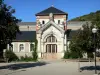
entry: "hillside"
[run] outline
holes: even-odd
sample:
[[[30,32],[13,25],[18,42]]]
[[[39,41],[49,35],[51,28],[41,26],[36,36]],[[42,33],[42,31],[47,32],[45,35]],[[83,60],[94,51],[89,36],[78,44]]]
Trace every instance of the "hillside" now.
[[[90,12],[92,13],[88,14],[78,17],[72,19],[69,21],[92,21],[94,19],[98,17],[100,21],[100,10],[99,10],[95,12]]]

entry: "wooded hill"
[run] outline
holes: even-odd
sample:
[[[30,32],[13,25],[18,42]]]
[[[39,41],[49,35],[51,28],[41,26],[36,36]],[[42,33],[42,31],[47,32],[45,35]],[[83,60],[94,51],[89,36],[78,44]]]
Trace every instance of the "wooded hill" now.
[[[74,18],[68,21],[91,21],[97,17],[97,15],[100,20],[100,10],[99,10],[95,12],[90,12],[92,13],[88,14],[78,17]]]

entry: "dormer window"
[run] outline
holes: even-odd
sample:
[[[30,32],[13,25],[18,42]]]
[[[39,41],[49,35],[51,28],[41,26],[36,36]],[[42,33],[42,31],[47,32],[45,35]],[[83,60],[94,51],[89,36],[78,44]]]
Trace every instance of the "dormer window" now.
[[[42,21],[42,24],[45,24],[45,21]]]
[[[60,24],[60,20],[58,20],[58,24]]]

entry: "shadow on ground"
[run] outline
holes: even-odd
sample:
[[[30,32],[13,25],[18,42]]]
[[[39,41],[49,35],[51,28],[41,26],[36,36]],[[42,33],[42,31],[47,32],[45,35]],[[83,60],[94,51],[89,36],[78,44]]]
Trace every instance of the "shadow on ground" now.
[[[49,63],[43,62],[36,62],[34,63],[17,63],[4,66],[0,66],[0,70],[3,69],[16,70],[21,69],[30,68],[38,66],[43,66]]]
[[[95,66],[85,66],[83,67],[82,67],[79,69],[83,71],[84,70],[95,70]],[[100,66],[98,64],[96,67],[96,70],[100,70]]]

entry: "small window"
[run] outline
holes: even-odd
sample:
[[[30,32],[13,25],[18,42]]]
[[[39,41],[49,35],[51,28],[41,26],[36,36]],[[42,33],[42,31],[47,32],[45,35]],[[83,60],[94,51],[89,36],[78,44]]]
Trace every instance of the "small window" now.
[[[58,24],[60,24],[60,20],[58,20]]]
[[[24,49],[24,44],[20,44],[19,47],[19,51],[23,51]]]
[[[42,21],[42,24],[45,24],[45,21]]]
[[[13,51],[13,45],[12,43],[10,47],[9,45],[9,50]]]
[[[34,47],[34,44],[31,43],[30,46],[30,51],[33,51]]]

